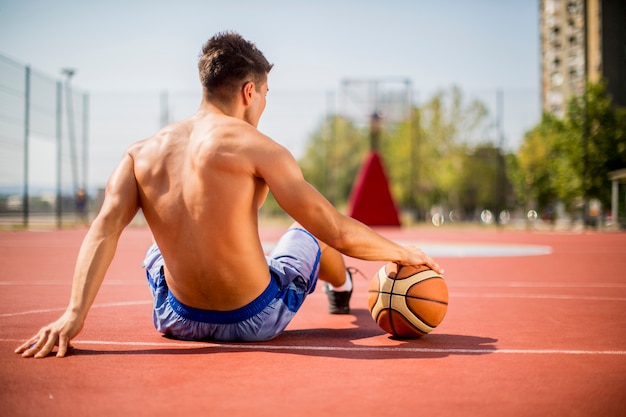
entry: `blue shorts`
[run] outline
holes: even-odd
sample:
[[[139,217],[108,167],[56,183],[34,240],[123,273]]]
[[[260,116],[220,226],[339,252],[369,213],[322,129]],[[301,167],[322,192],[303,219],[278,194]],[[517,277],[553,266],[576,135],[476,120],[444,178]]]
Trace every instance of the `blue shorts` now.
[[[246,341],[264,341],[274,338],[284,330],[303,303],[306,296],[314,291],[317,282],[321,252],[317,240],[304,229],[292,228],[283,235],[270,255],[266,257],[271,278],[268,286],[261,295],[247,305],[233,311],[216,311],[199,309],[184,305],[169,291],[164,274],[164,260],[157,245],[152,245],[148,250],[143,263],[154,300],[153,321],[156,329],[167,336],[185,340]]]

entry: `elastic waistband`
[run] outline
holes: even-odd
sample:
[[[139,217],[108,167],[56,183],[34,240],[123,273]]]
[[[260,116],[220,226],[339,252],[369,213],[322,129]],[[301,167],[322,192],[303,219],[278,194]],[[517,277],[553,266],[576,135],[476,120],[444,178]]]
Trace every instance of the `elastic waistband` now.
[[[175,312],[184,318],[198,322],[216,324],[232,324],[244,321],[260,313],[271,301],[275,299],[280,290],[273,273],[271,273],[271,278],[268,287],[254,300],[245,306],[235,310],[227,311],[204,310],[184,305],[168,290],[168,302]]]

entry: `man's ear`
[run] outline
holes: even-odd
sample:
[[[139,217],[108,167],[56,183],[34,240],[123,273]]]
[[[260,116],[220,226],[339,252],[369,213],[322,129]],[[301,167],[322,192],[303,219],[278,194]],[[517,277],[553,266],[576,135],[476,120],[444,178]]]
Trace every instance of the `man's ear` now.
[[[250,104],[255,93],[255,87],[254,83],[250,81],[251,82],[246,82],[242,88],[242,94],[244,103],[246,106]]]

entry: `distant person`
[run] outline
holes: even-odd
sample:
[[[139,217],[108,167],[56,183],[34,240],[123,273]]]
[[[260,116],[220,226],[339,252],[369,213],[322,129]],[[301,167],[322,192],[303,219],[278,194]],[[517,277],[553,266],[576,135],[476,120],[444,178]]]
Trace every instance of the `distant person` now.
[[[76,193],[75,201],[77,213],[79,220],[82,224],[87,224],[87,194],[84,188],[79,188]]]
[[[78,255],[69,305],[59,319],[46,326],[15,351],[25,356],[45,357],[58,345],[57,357],[64,357],[70,341],[79,333],[114,255],[120,234],[141,208],[156,242],[150,247],[143,263],[154,299],[153,317],[156,328],[165,335],[185,340],[258,341],[271,339],[282,332],[308,295],[315,289],[318,278],[326,281],[331,313],[348,313],[352,282],[341,254],[370,261],[393,261],[403,265],[426,265],[439,272],[439,266],[418,248],[393,243],[355,220],[341,214],[313,187],[306,182],[296,161],[286,149],[256,129],[266,104],[267,78],[272,66],[255,46],[234,32],[216,34],[203,47],[198,66],[204,95],[198,111],[188,119],[167,126],[152,137],[131,145],[109,179],[102,208],[90,227]],[[297,222],[285,232],[270,255],[266,257],[259,237],[258,211],[270,190],[283,209]]]

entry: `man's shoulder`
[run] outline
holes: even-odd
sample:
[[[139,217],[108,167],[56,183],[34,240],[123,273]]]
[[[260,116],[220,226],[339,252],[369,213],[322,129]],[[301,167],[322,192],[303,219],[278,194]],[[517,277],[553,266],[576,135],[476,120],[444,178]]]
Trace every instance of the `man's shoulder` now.
[[[136,153],[146,149],[149,149],[153,147],[159,147],[164,145],[174,136],[178,136],[189,135],[191,128],[187,126],[189,123],[180,122],[176,122],[164,126],[151,136],[137,141],[130,145],[127,149],[127,153]]]

